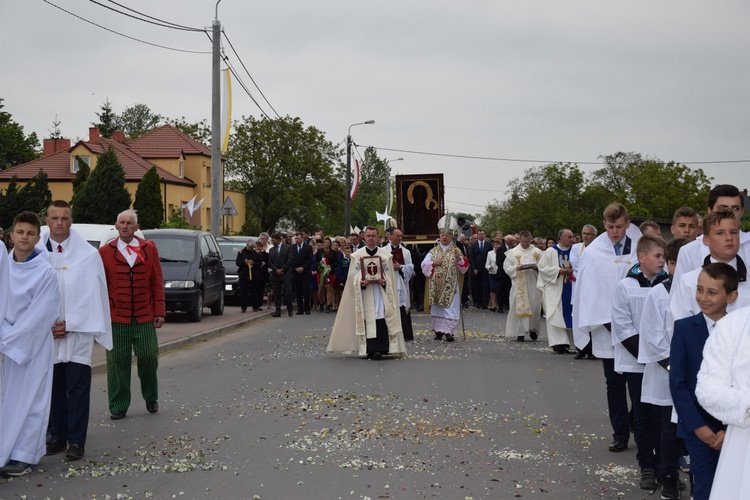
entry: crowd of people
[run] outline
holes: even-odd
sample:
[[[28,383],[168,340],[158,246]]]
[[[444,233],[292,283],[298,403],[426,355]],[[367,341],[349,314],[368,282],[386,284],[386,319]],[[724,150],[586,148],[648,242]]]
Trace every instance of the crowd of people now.
[[[241,311],[274,308],[273,317],[308,315],[314,310],[336,314],[327,350],[380,360],[387,356],[404,357],[414,337],[411,314],[414,309],[428,313],[435,341],[454,342],[464,308],[507,313],[503,335],[516,342],[537,341],[544,318],[548,345],[554,353],[601,360],[613,439],[608,450],[617,453],[629,448],[631,435],[636,444],[641,488],[654,492],[661,485],[661,499],[681,498],[680,470],[688,470],[693,499],[743,498],[750,485],[743,479],[750,434],[750,350],[749,295],[746,263],[750,257],[750,236],[739,229],[745,201],[735,186],[719,185],[710,191],[705,219],[688,206],[675,211],[671,226],[672,240],[665,243],[658,223],[631,224],[626,207],[615,202],[604,210],[601,235],[593,224],[585,224],[579,234],[562,227],[553,238],[533,237],[529,230],[504,235],[497,230],[489,240],[483,228],[468,236],[456,232],[456,219],[449,214],[440,220],[434,245],[404,245],[402,232],[394,226],[382,238],[375,227],[334,238],[302,229],[292,234],[262,234],[238,253]],[[47,211],[48,234],[41,236],[39,216],[29,212],[18,214],[9,233],[13,248],[0,259],[0,358],[4,396],[0,408],[0,476],[27,475],[44,454],[64,453],[68,461],[83,458],[88,421],[93,343],[106,347],[110,419],[125,419],[131,403],[130,376],[132,352],[136,354],[142,395],[147,412],[158,413],[158,348],[155,331],[166,321],[163,282],[156,245],[137,236],[137,213],[124,210],[115,221],[119,237],[96,251],[72,229],[72,211],[66,201],[53,201]]]

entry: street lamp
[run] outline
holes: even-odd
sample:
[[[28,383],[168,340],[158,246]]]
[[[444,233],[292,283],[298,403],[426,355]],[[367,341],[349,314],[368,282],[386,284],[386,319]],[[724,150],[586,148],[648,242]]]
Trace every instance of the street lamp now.
[[[346,188],[346,205],[345,228],[344,235],[348,236],[350,231],[351,223],[351,196],[350,198],[352,178],[351,177],[351,149],[352,143],[351,132],[351,128],[355,126],[368,124],[367,125],[375,124],[375,120],[369,120],[367,121],[350,125],[348,129],[347,140],[347,165]]]

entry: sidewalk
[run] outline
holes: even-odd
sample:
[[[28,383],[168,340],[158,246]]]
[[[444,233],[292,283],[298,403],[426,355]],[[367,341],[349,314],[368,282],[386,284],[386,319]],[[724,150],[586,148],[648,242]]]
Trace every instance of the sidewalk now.
[[[239,306],[225,306],[224,314],[220,316],[214,316],[206,309],[201,322],[188,322],[186,314],[182,313],[168,313],[166,323],[157,332],[160,354],[191,344],[200,340],[204,340],[219,336],[236,329],[270,316],[274,309],[272,308],[256,312],[249,311],[241,314]],[[106,350],[97,343],[92,358],[92,373],[106,373]]]

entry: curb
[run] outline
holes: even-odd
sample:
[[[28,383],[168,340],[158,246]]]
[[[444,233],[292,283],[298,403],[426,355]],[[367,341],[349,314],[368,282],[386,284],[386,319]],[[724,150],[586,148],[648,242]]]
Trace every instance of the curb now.
[[[267,316],[271,315],[273,311],[269,310],[260,313],[257,315],[219,326],[212,329],[188,335],[183,337],[159,344],[158,349],[159,356],[163,354],[204,341],[222,336],[242,327],[259,321]],[[106,373],[107,370],[106,361],[102,361],[91,366],[92,375]],[[130,362],[135,362],[136,358],[134,354]]]

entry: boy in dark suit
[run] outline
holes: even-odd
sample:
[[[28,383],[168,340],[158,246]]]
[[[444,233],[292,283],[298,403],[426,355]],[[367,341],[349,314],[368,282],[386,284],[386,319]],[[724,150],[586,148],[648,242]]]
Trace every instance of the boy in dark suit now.
[[[291,280],[292,258],[292,254],[290,246],[282,243],[282,237],[280,233],[275,233],[271,238],[272,242],[272,246],[269,251],[269,256],[268,265],[274,292],[274,298],[276,310],[272,315],[274,317],[281,317],[281,312],[282,302],[287,305],[288,315],[293,316]]]
[[[697,400],[695,393],[698,372],[702,363],[704,345],[717,321],[726,315],[727,306],[736,301],[738,294],[738,272],[726,263],[712,263],[705,266],[698,277],[696,296],[701,312],[693,316],[676,321],[671,345],[669,370],[670,388],[674,406],[678,416],[677,435],[683,439],[690,455],[694,486],[692,491],[694,500],[708,500],[725,432],[725,426],[701,407]]]

